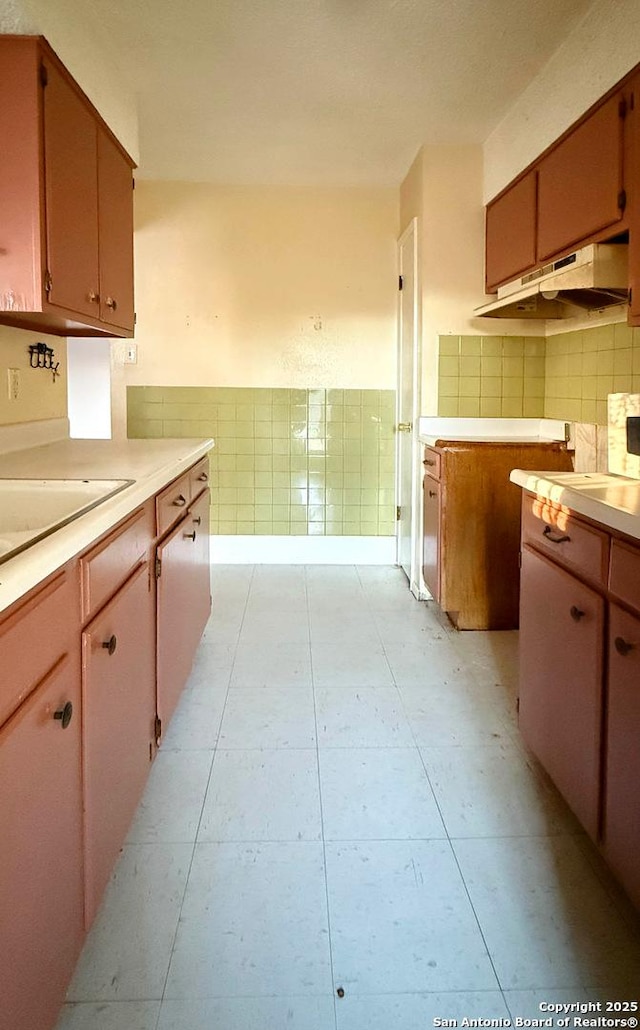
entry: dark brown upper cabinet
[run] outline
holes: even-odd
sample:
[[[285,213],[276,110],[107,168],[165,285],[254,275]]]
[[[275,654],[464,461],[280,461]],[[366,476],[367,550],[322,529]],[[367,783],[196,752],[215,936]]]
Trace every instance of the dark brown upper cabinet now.
[[[0,225],[0,323],[67,336],[131,336],[133,332],[133,162],[42,37],[0,36],[0,140],[0,205],[3,215]]]
[[[626,206],[623,171],[624,136],[626,101],[622,94],[616,94],[608,99],[566,136],[542,159],[538,167],[538,260],[542,262],[564,250],[582,242],[602,231],[617,225],[623,219]]]
[[[536,171],[532,171],[515,183],[486,207],[486,278],[487,292],[493,292],[498,285],[510,280],[534,267],[536,260]]]

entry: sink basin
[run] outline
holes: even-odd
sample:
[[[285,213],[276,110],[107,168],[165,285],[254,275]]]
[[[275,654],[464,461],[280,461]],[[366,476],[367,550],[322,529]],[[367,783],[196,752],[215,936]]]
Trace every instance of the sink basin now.
[[[30,479],[0,479],[0,564],[119,492],[132,483],[132,480]]]

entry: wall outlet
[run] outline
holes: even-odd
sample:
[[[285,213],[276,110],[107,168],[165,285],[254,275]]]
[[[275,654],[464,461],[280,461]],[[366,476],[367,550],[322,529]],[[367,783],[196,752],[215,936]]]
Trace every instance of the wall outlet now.
[[[133,343],[129,343],[125,345],[125,349],[124,364],[137,364],[137,344]]]
[[[15,368],[9,368],[7,371],[7,379],[8,397],[9,401],[16,401],[19,399],[21,392],[21,374],[19,369]]]

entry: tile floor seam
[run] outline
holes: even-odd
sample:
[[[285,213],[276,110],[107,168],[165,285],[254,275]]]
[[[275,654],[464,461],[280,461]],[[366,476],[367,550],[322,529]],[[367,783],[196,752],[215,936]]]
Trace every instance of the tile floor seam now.
[[[314,723],[316,746],[316,764],[319,798],[321,839],[323,859],[324,883],[328,938],[329,959],[331,974],[333,1010],[334,1014],[334,1026],[333,1030],[337,1030],[338,1022],[335,975],[331,927],[331,915],[329,901],[325,835],[324,828],[324,813],[320,770],[319,737],[315,687],[313,669],[313,652],[310,646],[311,679],[314,711]],[[310,629],[310,614],[307,582],[308,570],[305,565],[305,590],[307,597],[307,615]]]

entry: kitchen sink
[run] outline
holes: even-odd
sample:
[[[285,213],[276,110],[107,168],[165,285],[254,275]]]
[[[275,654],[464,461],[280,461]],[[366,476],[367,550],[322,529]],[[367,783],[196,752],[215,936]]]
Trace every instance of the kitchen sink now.
[[[0,479],[0,564],[131,485],[132,480],[113,479],[107,480],[63,479]]]

